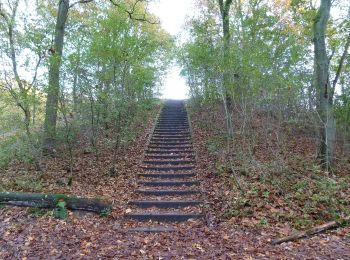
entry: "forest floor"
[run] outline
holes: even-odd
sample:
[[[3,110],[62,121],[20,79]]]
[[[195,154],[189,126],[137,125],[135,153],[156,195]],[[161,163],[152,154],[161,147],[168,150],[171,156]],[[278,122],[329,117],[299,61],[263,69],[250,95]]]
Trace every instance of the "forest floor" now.
[[[1,186],[20,191],[49,192],[72,194],[85,197],[103,197],[113,202],[113,209],[111,215],[104,217],[91,213],[70,212],[67,220],[58,220],[53,217],[51,211],[11,207],[0,207],[0,259],[95,259],[100,258],[129,259],[350,259],[350,227],[346,227],[308,238],[279,245],[271,245],[272,239],[289,234],[296,228],[303,228],[316,223],[322,223],[321,219],[314,218],[314,222],[301,223],[286,217],[286,212],[294,213],[294,219],[300,215],[302,206],[298,205],[292,206],[285,202],[286,193],[280,197],[272,190],[265,190],[274,188],[249,175],[242,177],[241,181],[250,182],[245,187],[245,203],[240,203],[243,199],[229,174],[224,172],[218,173],[217,159],[208,150],[208,141],[213,133],[210,129],[204,130],[201,125],[206,117],[201,111],[196,111],[191,114],[194,146],[198,157],[197,170],[206,203],[203,208],[206,217],[205,221],[190,221],[180,225],[176,232],[151,234],[126,232],[126,228],[129,224],[123,217],[134,188],[144,149],[152,129],[155,118],[151,118],[140,127],[146,129],[123,154],[117,165],[118,175],[114,177],[107,176],[108,167],[112,157],[109,151],[102,151],[97,162],[92,154],[80,153],[76,160],[74,177],[72,186],[63,185],[67,173],[66,168],[67,162],[62,159],[47,159],[45,173],[40,179],[34,171],[16,165],[1,173]],[[350,194],[349,187],[345,187],[342,196],[348,199]],[[325,222],[332,216],[322,216]],[[255,185],[253,194],[250,185]],[[240,214],[250,209],[250,213]],[[308,202],[304,197],[301,203]]]

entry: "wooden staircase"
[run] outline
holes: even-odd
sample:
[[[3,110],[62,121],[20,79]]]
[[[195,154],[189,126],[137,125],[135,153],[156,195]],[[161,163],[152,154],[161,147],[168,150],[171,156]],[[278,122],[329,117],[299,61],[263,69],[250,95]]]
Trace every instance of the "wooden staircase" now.
[[[128,229],[131,231],[150,232],[159,232],[172,231],[175,229],[162,224],[164,223],[174,222],[174,223],[203,218],[201,210],[201,194],[199,188],[199,182],[196,177],[195,168],[195,156],[191,140],[191,134],[186,111],[183,101],[167,101],[162,109],[152,136],[146,150],[140,173],[138,175],[138,187],[135,191],[136,199],[129,202],[130,210],[125,216],[127,219],[139,222],[140,226]],[[147,222],[148,226],[142,226],[141,222]]]

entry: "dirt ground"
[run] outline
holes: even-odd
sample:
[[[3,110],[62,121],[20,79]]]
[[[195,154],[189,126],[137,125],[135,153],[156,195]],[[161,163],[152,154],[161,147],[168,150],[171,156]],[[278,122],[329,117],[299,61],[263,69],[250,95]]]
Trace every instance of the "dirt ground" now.
[[[81,154],[76,162],[73,186],[61,186],[57,181],[65,177],[65,160],[57,159],[48,159],[42,192],[56,192],[88,197],[102,197],[113,202],[112,214],[106,218],[92,213],[70,212],[67,220],[58,220],[53,217],[51,211],[33,212],[25,208],[7,207],[0,208],[0,259],[350,259],[350,227],[346,227],[309,238],[274,246],[270,244],[272,239],[292,232],[285,224],[264,226],[250,225],[253,219],[225,218],[223,212],[228,208],[227,195],[231,193],[232,183],[228,176],[215,174],[212,158],[207,154],[206,147],[195,117],[192,121],[194,144],[198,159],[197,171],[205,204],[202,209],[206,216],[205,221],[190,221],[176,225],[176,231],[169,233],[136,233],[128,232],[128,227],[136,224],[124,219],[123,215],[128,207],[127,203],[133,195],[136,180],[144,149],[153,126],[154,119],[150,119],[144,125],[145,131],[127,150],[117,165],[118,175],[112,178],[106,174],[112,155],[105,150],[97,163],[92,154]],[[23,173],[24,169],[9,169],[1,175],[8,181],[14,180]],[[35,176],[35,172],[26,172],[30,176]]]

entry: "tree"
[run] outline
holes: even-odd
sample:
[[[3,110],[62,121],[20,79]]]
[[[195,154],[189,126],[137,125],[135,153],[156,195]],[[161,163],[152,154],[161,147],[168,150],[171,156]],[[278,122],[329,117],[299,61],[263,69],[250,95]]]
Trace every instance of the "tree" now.
[[[23,112],[25,131],[30,147],[34,150],[35,145],[32,136],[31,125],[32,119],[34,123],[36,99],[36,84],[38,71],[45,54],[41,49],[41,44],[37,40],[41,38],[41,35],[32,34],[24,40],[22,39],[25,38],[21,29],[16,28],[19,22],[18,16],[18,11],[20,3],[20,0],[8,1],[6,8],[0,3],[0,17],[5,31],[4,36],[5,46],[2,50],[10,61],[10,66],[12,71],[6,71],[6,63],[3,63],[4,75],[4,84],[0,88],[8,92],[17,106]],[[20,63],[19,57],[23,51],[29,51],[37,56],[34,68],[30,68],[30,59],[23,63]],[[19,69],[20,67],[24,67],[28,70],[32,70],[32,75],[31,80],[29,80],[23,76],[23,70]],[[38,170],[40,169],[39,156],[36,152],[32,150],[32,154],[35,165]],[[19,23],[26,28],[29,29],[31,25],[27,25],[25,18]]]
[[[57,18],[54,36],[55,34],[54,43],[50,49],[51,55],[49,65],[49,78],[47,95],[46,108],[44,127],[45,135],[43,147],[45,152],[51,153],[53,151],[56,134],[56,127],[57,115],[58,103],[60,87],[60,69],[63,50],[64,38],[65,30],[65,26],[68,16],[69,4],[69,0],[61,0],[59,1]]]
[[[350,43],[350,34],[348,34],[344,49],[337,66],[334,79],[331,84],[330,77],[330,64],[333,54],[329,58],[327,54],[326,37],[327,26],[330,18],[331,0],[322,0],[313,24],[314,34],[314,61],[315,67],[314,69],[315,81],[318,93],[318,111],[320,119],[320,146],[319,153],[324,168],[330,170],[334,163],[335,144],[336,122],[333,105],[334,101],[334,92],[341,73]]]
[[[223,100],[226,120],[226,125],[228,133],[228,144],[229,148],[233,137],[233,128],[231,112],[232,103],[232,99],[229,91],[230,79],[230,73],[228,69],[230,56],[230,41],[231,37],[230,32],[230,21],[229,16],[230,8],[233,0],[218,0],[220,10],[222,26],[223,36],[223,70],[224,68],[223,77],[223,88],[221,92],[223,96]]]
[[[54,44],[50,49],[52,55],[51,55],[49,67],[49,77],[47,97],[45,120],[44,127],[45,131],[45,135],[43,147],[45,152],[52,153],[54,149],[55,144],[57,119],[58,99],[60,87],[60,70],[63,50],[65,29],[69,9],[79,3],[89,3],[95,0],[80,0],[70,5],[68,0],[60,0],[58,7],[57,20],[56,20]],[[126,13],[130,19],[138,21],[154,23],[154,22],[148,20],[146,16],[147,12],[138,13],[138,4],[148,1],[142,0],[137,0],[129,4],[125,4],[122,2],[111,0],[109,2]]]

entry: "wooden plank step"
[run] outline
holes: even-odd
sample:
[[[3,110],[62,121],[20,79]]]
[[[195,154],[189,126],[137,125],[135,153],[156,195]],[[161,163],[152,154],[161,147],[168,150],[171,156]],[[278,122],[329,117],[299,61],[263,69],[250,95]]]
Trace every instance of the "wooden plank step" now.
[[[167,195],[189,195],[198,194],[201,192],[198,190],[145,190],[137,189],[136,192],[146,195],[166,196]]]
[[[151,140],[155,140],[153,139],[160,140],[166,140],[171,139],[180,140],[182,139],[191,141],[192,144],[191,137],[189,134],[182,135],[184,134],[176,135],[163,135],[153,134]]]
[[[163,117],[159,117],[157,122],[184,122],[188,123],[188,121],[187,117],[185,118],[186,117],[182,118],[173,118]]]
[[[130,201],[129,204],[142,208],[148,208],[152,207],[163,208],[175,208],[193,206],[198,205],[202,203],[201,201],[195,201],[177,200],[173,200],[169,201],[169,200],[160,201],[154,200],[150,200],[152,201]]]
[[[166,129],[188,129],[189,127],[189,125],[187,124],[169,124],[159,123],[157,124],[155,129],[163,128]]]
[[[171,129],[169,130],[182,129],[187,129],[185,130],[189,129],[189,126],[188,125],[178,124],[157,124],[155,128],[155,129],[159,129],[161,130],[166,129],[164,130]]]
[[[160,161],[148,160],[144,160],[143,163],[155,165],[164,165],[168,164],[172,165],[187,164],[193,164],[196,162],[193,160],[184,160],[168,161]]]
[[[175,141],[164,139],[160,141],[161,140],[157,140],[151,139],[150,144],[155,145],[178,145],[176,144],[185,145],[192,145],[192,142],[189,140],[179,140]]]
[[[169,131],[155,130],[155,133],[154,131],[153,136],[158,135],[169,135],[186,136],[190,136],[190,132],[189,130],[187,131]]]
[[[190,122],[186,119],[169,119],[159,118],[157,121],[158,124],[163,123],[177,124],[181,123],[179,124],[187,124]]]
[[[154,133],[168,133],[166,134],[171,133],[169,134],[174,133],[180,134],[180,133],[184,134],[189,132],[189,128],[183,129],[157,129],[157,127],[154,131]]]
[[[195,159],[195,156],[193,155],[161,155],[149,154],[145,154],[145,157],[153,159],[178,159],[182,158],[191,159]]]
[[[153,136],[157,137],[157,135],[163,136],[174,137],[191,137],[190,131],[185,131],[187,132],[179,132],[181,133],[177,132],[172,132],[166,133],[158,132],[160,133],[154,132],[153,131]]]
[[[178,118],[176,117],[183,118],[187,118],[187,113],[185,111],[179,112],[169,112],[171,111],[167,112],[163,111],[164,112],[160,113],[159,117],[174,118]]]
[[[189,133],[181,134],[173,134],[175,133],[169,134],[153,133],[152,138],[191,138],[191,135]]]
[[[161,167],[151,166],[147,167],[145,166],[140,167],[144,170],[155,171],[169,172],[170,171],[181,171],[192,170],[196,167],[194,166],[175,166]]]
[[[163,187],[167,186],[172,187],[191,186],[195,186],[199,185],[199,181],[161,181],[145,182],[142,181],[138,182],[138,185],[142,185],[148,187]]]
[[[191,145],[191,142],[187,141],[180,141],[176,142],[164,140],[165,141],[157,141],[151,140],[150,144],[153,145]]]
[[[160,178],[171,179],[184,178],[188,178],[195,177],[195,174],[193,173],[183,173],[169,174],[159,173],[153,174],[145,173],[141,173],[137,176],[148,178]]]
[[[190,219],[200,219],[204,217],[204,215],[203,214],[195,213],[176,213],[172,212],[166,213],[161,213],[154,212],[150,213],[132,213],[124,215],[128,218],[140,221],[164,221],[177,222],[181,222],[186,221]]]
[[[146,153],[153,154],[192,154],[195,152],[192,150],[146,150]]]
[[[141,227],[131,228],[127,229],[127,232],[137,232],[152,233],[169,232],[174,232],[175,230],[174,228],[170,227],[163,227],[159,226],[161,227]]]
[[[156,125],[156,127],[178,127],[189,128],[189,124],[185,123],[162,123],[158,122]]]
[[[181,132],[189,131],[189,128],[187,127],[159,127],[157,126],[154,131],[162,131]]]
[[[167,126],[161,125],[163,126],[155,126],[157,127],[153,130],[156,131],[169,131],[167,130],[174,131],[187,131],[189,130],[188,126],[183,126],[169,125],[165,125]]]
[[[158,119],[164,119],[175,120],[180,119],[184,120],[183,119],[187,120],[187,114],[185,113],[168,114],[163,114],[165,113],[159,115]]]
[[[189,149],[194,147],[191,145],[168,145],[170,146],[164,145],[150,145],[152,144],[148,145],[148,148],[153,149],[162,149],[166,150],[179,149]]]
[[[152,137],[151,140],[156,141],[171,141],[169,142],[176,141],[187,141],[191,142],[191,141],[190,137],[166,137],[162,138],[158,137]]]
[[[187,124],[187,125],[189,124],[188,120],[179,120],[163,119],[159,119],[157,122],[157,124]]]
[[[158,118],[158,122],[161,122],[159,121],[164,122],[188,122],[188,121],[187,117],[183,117],[181,116],[179,117],[175,116],[173,117],[160,117]]]

